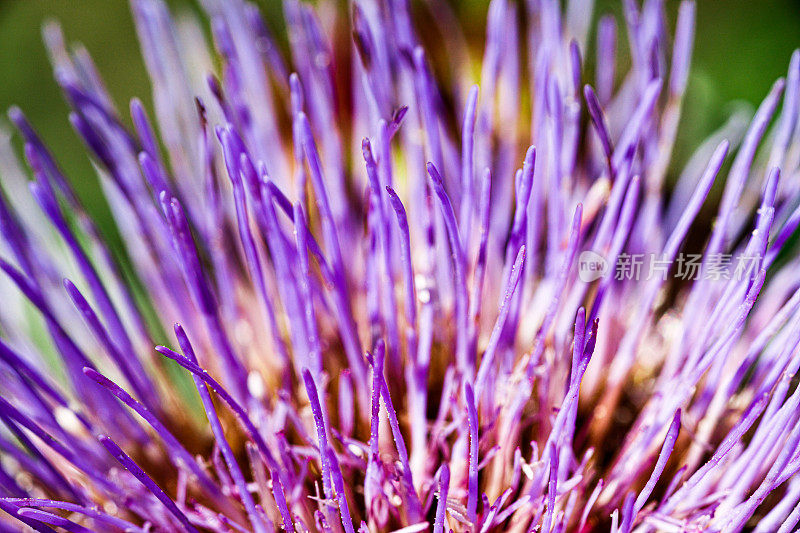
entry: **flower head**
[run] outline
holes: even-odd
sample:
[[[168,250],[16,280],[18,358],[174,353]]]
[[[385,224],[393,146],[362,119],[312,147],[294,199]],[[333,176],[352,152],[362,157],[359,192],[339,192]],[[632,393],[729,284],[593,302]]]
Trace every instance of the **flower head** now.
[[[457,24],[442,24],[439,36],[418,31],[406,0],[358,1],[348,13],[335,2],[284,1],[286,49],[252,5],[239,0],[204,0],[213,43],[194,19],[172,17],[161,0],[131,0],[141,44],[153,86],[154,118],[137,99],[130,103],[131,128],[118,112],[86,52],[67,48],[56,25],[44,30],[57,78],[72,109],[69,121],[87,146],[123,240],[120,248],[90,215],[20,109],[8,113],[23,143],[27,172],[17,165],[7,137],[2,138],[0,218],[4,305],[0,306],[0,504],[3,530],[23,525],[37,531],[547,531],[793,531],[800,517],[800,391],[794,378],[800,364],[800,279],[791,245],[798,223],[800,52],[749,121],[738,115],[694,155],[674,186],[667,183],[692,53],[695,7],[691,0],[680,4],[674,38],[669,38],[660,0],[624,3],[631,69],[617,66],[617,27],[613,18],[600,18],[595,45],[587,41],[592,2],[546,0],[490,3],[483,54],[467,49]],[[704,206],[717,209],[712,228],[696,219]],[[452,20],[445,5],[432,3],[437,20]],[[708,195],[717,182],[724,183],[718,206]]]

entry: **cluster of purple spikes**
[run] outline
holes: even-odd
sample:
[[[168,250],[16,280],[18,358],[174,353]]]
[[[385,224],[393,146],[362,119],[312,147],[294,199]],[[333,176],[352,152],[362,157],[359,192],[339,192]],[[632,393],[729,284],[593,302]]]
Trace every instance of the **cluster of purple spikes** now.
[[[130,103],[131,128],[119,114],[84,48],[66,46],[57,26],[44,29],[58,82],[72,109],[69,119],[91,155],[125,247],[118,249],[90,216],[20,109],[8,113],[22,140],[28,171],[18,164],[9,135],[0,137],[0,261],[3,302],[0,313],[0,531],[209,531],[588,532],[795,532],[800,513],[800,409],[800,258],[789,249],[800,220],[800,52],[752,116],[742,109],[697,150],[673,185],[667,181],[692,52],[695,5],[683,0],[671,39],[663,0],[623,1],[623,25],[602,17],[590,45],[593,0],[531,0],[491,0],[484,50],[471,49],[447,3],[433,0],[410,7],[409,0],[283,1],[287,42],[273,34],[254,6],[239,0],[203,0],[214,47],[193,15],[171,16],[161,0],[131,0],[141,45],[153,85],[154,121],[137,99]],[[619,280],[612,274],[588,281],[580,275],[579,255],[586,251],[614,266],[625,254],[648,254],[674,267],[680,251],[702,249],[701,273],[712,270],[712,256],[757,257],[742,275],[674,283],[666,276]],[[619,33],[626,36],[631,69],[618,72]],[[715,210],[712,226],[697,220],[704,206]],[[437,23],[425,33],[414,28],[425,17]]]

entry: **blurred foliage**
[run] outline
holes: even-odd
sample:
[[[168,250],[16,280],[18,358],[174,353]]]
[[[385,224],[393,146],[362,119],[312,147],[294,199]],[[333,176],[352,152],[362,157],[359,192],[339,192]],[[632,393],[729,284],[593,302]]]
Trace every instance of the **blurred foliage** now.
[[[110,220],[92,168],[83,146],[69,126],[66,106],[54,81],[41,38],[41,27],[46,20],[60,21],[68,41],[79,41],[87,47],[124,117],[130,97],[138,96],[149,106],[151,101],[148,80],[140,53],[127,0],[0,0],[0,71],[3,75],[0,91],[0,110],[18,104],[31,119],[90,208],[102,220]],[[699,0],[694,59],[687,100],[675,157],[678,163],[685,161],[698,141],[722,123],[730,110],[729,102],[742,99],[756,105],[777,77],[784,75],[792,49],[800,45],[800,0]],[[453,5],[464,22],[469,37],[481,41],[487,4],[485,0],[452,1]],[[272,28],[281,28],[279,0],[259,0],[259,4]],[[598,0],[596,12],[620,14],[620,2],[616,0]],[[170,0],[173,7],[197,10],[197,0]],[[668,17],[673,25],[678,1],[667,0]],[[626,47],[623,34],[619,42]]]

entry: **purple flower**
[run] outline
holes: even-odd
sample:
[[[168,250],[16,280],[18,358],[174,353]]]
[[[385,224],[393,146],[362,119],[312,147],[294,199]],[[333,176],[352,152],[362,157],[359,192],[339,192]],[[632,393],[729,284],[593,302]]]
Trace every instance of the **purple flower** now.
[[[19,108],[8,113],[23,143],[27,170],[17,163],[7,135],[0,141],[0,263],[3,304],[0,308],[0,530],[71,531],[430,531],[790,532],[800,520],[800,338],[800,262],[791,245],[800,220],[800,51],[752,117],[737,114],[696,151],[674,185],[667,182],[692,52],[696,6],[683,0],[672,39],[660,0],[622,2],[631,68],[616,64],[618,30],[612,17],[599,20],[596,45],[587,42],[593,2],[544,0],[490,2],[483,53],[469,48],[445,3],[429,4],[442,35],[420,35],[406,0],[361,1],[342,11],[338,2],[283,1],[287,46],[243,0],[203,0],[214,42],[191,16],[173,17],[160,0],[131,0],[141,44],[153,86],[154,116],[137,100],[130,102],[132,129],[119,114],[86,52],[67,48],[56,25],[44,29],[56,76],[71,107],[70,121],[93,159],[125,248],[119,250],[92,218]]]

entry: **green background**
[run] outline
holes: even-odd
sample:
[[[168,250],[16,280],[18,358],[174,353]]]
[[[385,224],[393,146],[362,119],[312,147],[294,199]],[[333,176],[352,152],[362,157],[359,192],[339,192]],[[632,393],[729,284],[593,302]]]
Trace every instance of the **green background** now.
[[[61,23],[68,41],[81,41],[89,50],[119,108],[124,111],[131,96],[140,96],[149,106],[150,89],[138,46],[128,3],[124,0],[0,0],[0,108],[4,111],[13,104],[19,105],[33,122],[92,211],[103,219],[108,215],[98,189],[94,173],[81,143],[68,124],[66,106],[54,81],[41,38],[41,28],[44,21],[54,19]],[[757,104],[777,77],[784,75],[792,50],[800,45],[800,0],[699,0],[697,16],[697,32],[687,101],[676,154],[677,163],[685,160],[701,138],[723,122],[733,100],[744,100]],[[468,30],[480,39],[487,3],[481,0],[469,0],[455,5]],[[280,10],[277,0],[260,1],[273,27],[277,26],[276,17]],[[619,1],[598,0],[596,13],[619,13]],[[169,3],[176,8],[198,9],[194,1],[174,0]],[[672,25],[678,3],[668,0],[667,7]]]

